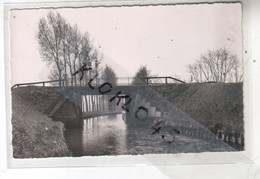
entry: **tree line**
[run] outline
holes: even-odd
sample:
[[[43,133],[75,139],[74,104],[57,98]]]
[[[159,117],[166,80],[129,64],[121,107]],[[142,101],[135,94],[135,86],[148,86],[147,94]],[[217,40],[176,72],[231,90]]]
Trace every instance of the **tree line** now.
[[[233,82],[235,83],[242,82],[243,76],[241,65],[236,55],[232,54],[229,50],[225,48],[221,48],[210,50],[200,56],[194,63],[187,66],[187,71],[191,77],[190,82],[221,82],[228,83]],[[148,70],[146,66],[141,66],[136,73],[134,79],[133,83],[147,82],[144,79],[151,76],[150,70]],[[183,81],[186,81],[182,79],[181,80],[181,76],[175,74],[174,77]]]
[[[59,85],[62,86],[62,80],[64,79],[66,85],[81,85],[87,82],[94,70],[90,70],[82,77],[74,74],[80,67],[84,66],[93,69],[97,70],[103,56],[97,49],[93,44],[88,32],[84,32],[80,31],[77,25],[72,25],[69,23],[58,13],[49,12],[46,18],[42,17],[39,21],[38,26],[37,39],[38,37],[39,49],[42,59],[47,62],[50,67],[50,71],[49,78],[52,79],[59,80]]]
[[[93,45],[93,40],[91,40],[88,32],[81,31],[76,24],[72,25],[65,20],[59,13],[50,11],[47,15],[47,17],[43,17],[39,20],[37,36],[38,40],[40,53],[43,60],[47,62],[50,67],[50,71],[49,78],[52,80],[59,80],[59,85],[61,86],[63,81],[67,87],[67,85],[77,86],[78,85],[86,85],[87,81],[93,76],[93,73],[96,73],[100,70],[98,69],[103,58],[103,54]],[[209,50],[200,56],[194,63],[187,66],[187,71],[192,78],[188,81],[195,82],[242,82],[243,75],[239,61],[235,55],[225,48],[217,48],[219,49]],[[151,75],[146,66],[141,66],[136,73],[133,82],[134,83],[146,82],[143,79]],[[116,75],[113,69],[108,66],[106,66],[102,73],[101,77],[105,80],[110,80],[112,84],[116,84]],[[93,69],[86,71],[81,71],[82,74],[77,75],[75,72],[83,67],[86,69]]]
[[[192,64],[188,65],[188,72],[191,76],[191,81],[198,82],[233,82],[237,83],[242,81],[243,75],[241,67],[236,55],[232,54],[229,50],[224,47],[225,48],[220,48],[212,50],[208,50],[208,52],[204,54],[202,54],[196,62]]]

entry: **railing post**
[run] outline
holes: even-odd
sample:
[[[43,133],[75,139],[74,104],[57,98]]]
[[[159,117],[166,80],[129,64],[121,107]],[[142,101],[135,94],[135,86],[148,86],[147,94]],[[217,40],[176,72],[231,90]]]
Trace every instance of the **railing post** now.
[[[45,82],[43,82],[43,87],[45,87]]]
[[[167,79],[167,77],[165,77],[165,83],[168,84]]]

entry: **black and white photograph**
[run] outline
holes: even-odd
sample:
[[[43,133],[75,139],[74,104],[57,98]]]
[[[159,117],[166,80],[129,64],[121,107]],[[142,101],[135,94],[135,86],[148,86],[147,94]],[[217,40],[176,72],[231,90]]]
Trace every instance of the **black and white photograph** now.
[[[243,90],[243,54],[242,9],[241,3],[203,3],[199,4],[186,4],[115,6],[40,8],[16,8],[9,11],[10,74],[11,116],[12,156],[17,159],[63,157],[104,156],[195,153],[214,152],[237,152],[245,150]]]

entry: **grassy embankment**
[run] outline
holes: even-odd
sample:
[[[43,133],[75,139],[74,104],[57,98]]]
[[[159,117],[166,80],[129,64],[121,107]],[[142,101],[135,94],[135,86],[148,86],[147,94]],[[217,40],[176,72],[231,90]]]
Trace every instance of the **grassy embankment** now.
[[[235,130],[238,132],[243,133],[243,96],[242,83],[192,83],[188,84],[172,84],[156,86],[152,88],[166,98],[184,112],[194,119],[199,122],[203,125],[209,128],[213,126],[213,125],[217,125],[221,128],[225,128],[225,130]]]
[[[40,108],[41,102],[47,102],[48,98],[35,87],[29,88],[31,89],[19,88],[12,90],[12,134],[13,154],[14,158],[35,158],[54,157],[69,156],[70,154],[64,139],[63,132],[64,127],[62,123],[53,121],[43,113],[44,107],[43,105]]]

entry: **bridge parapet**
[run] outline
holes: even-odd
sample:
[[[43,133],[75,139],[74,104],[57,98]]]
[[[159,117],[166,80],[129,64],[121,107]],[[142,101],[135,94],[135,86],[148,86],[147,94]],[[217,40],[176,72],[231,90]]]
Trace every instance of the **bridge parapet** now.
[[[154,77],[150,76],[152,77],[148,77],[137,80],[136,81],[134,77],[126,77],[108,78],[110,79],[102,78],[95,78],[95,80],[92,85],[98,86],[102,85],[104,82],[115,81],[116,81],[116,86],[136,86],[151,85],[164,84],[181,83],[185,83],[185,82],[176,78],[169,76],[158,77]],[[47,86],[58,87],[75,86],[73,87],[80,86],[88,86],[88,81],[84,81],[77,83],[70,83],[70,79],[62,79],[60,80],[52,80],[33,82],[16,84],[11,87],[12,89],[20,87],[31,86],[40,86],[45,87]]]
[[[146,83],[141,82],[143,81],[133,83],[133,78],[116,78],[121,80],[115,85],[107,85],[110,89],[103,90],[104,84],[109,83],[104,81],[104,79],[97,79],[90,84],[86,85],[81,84],[69,86],[64,84],[67,84],[65,80],[58,80],[46,81],[30,83],[23,83],[14,85],[12,89],[28,86],[39,85],[43,86],[38,88],[45,89],[52,89],[61,92],[62,96],[56,102],[52,104],[48,114],[50,116],[55,120],[61,121],[65,123],[74,123],[78,126],[81,126],[82,119],[82,96],[91,95],[124,95],[129,96],[128,98],[123,100],[122,109],[127,104],[127,110],[129,110],[130,116],[134,116],[136,112],[140,106],[148,110],[148,117],[160,117],[165,112],[169,112],[163,110],[164,107],[162,102],[154,97],[154,91],[148,86],[154,84],[158,84],[151,81],[153,79],[163,79],[167,85],[170,78],[176,82],[181,82],[180,80],[170,77],[148,77],[143,79]],[[129,99],[129,104],[133,99],[133,102],[129,106],[128,101]],[[125,80],[125,83],[121,82]],[[71,114],[66,114],[69,112]],[[76,97],[76,100],[73,99]],[[63,84],[60,86],[58,85]]]

